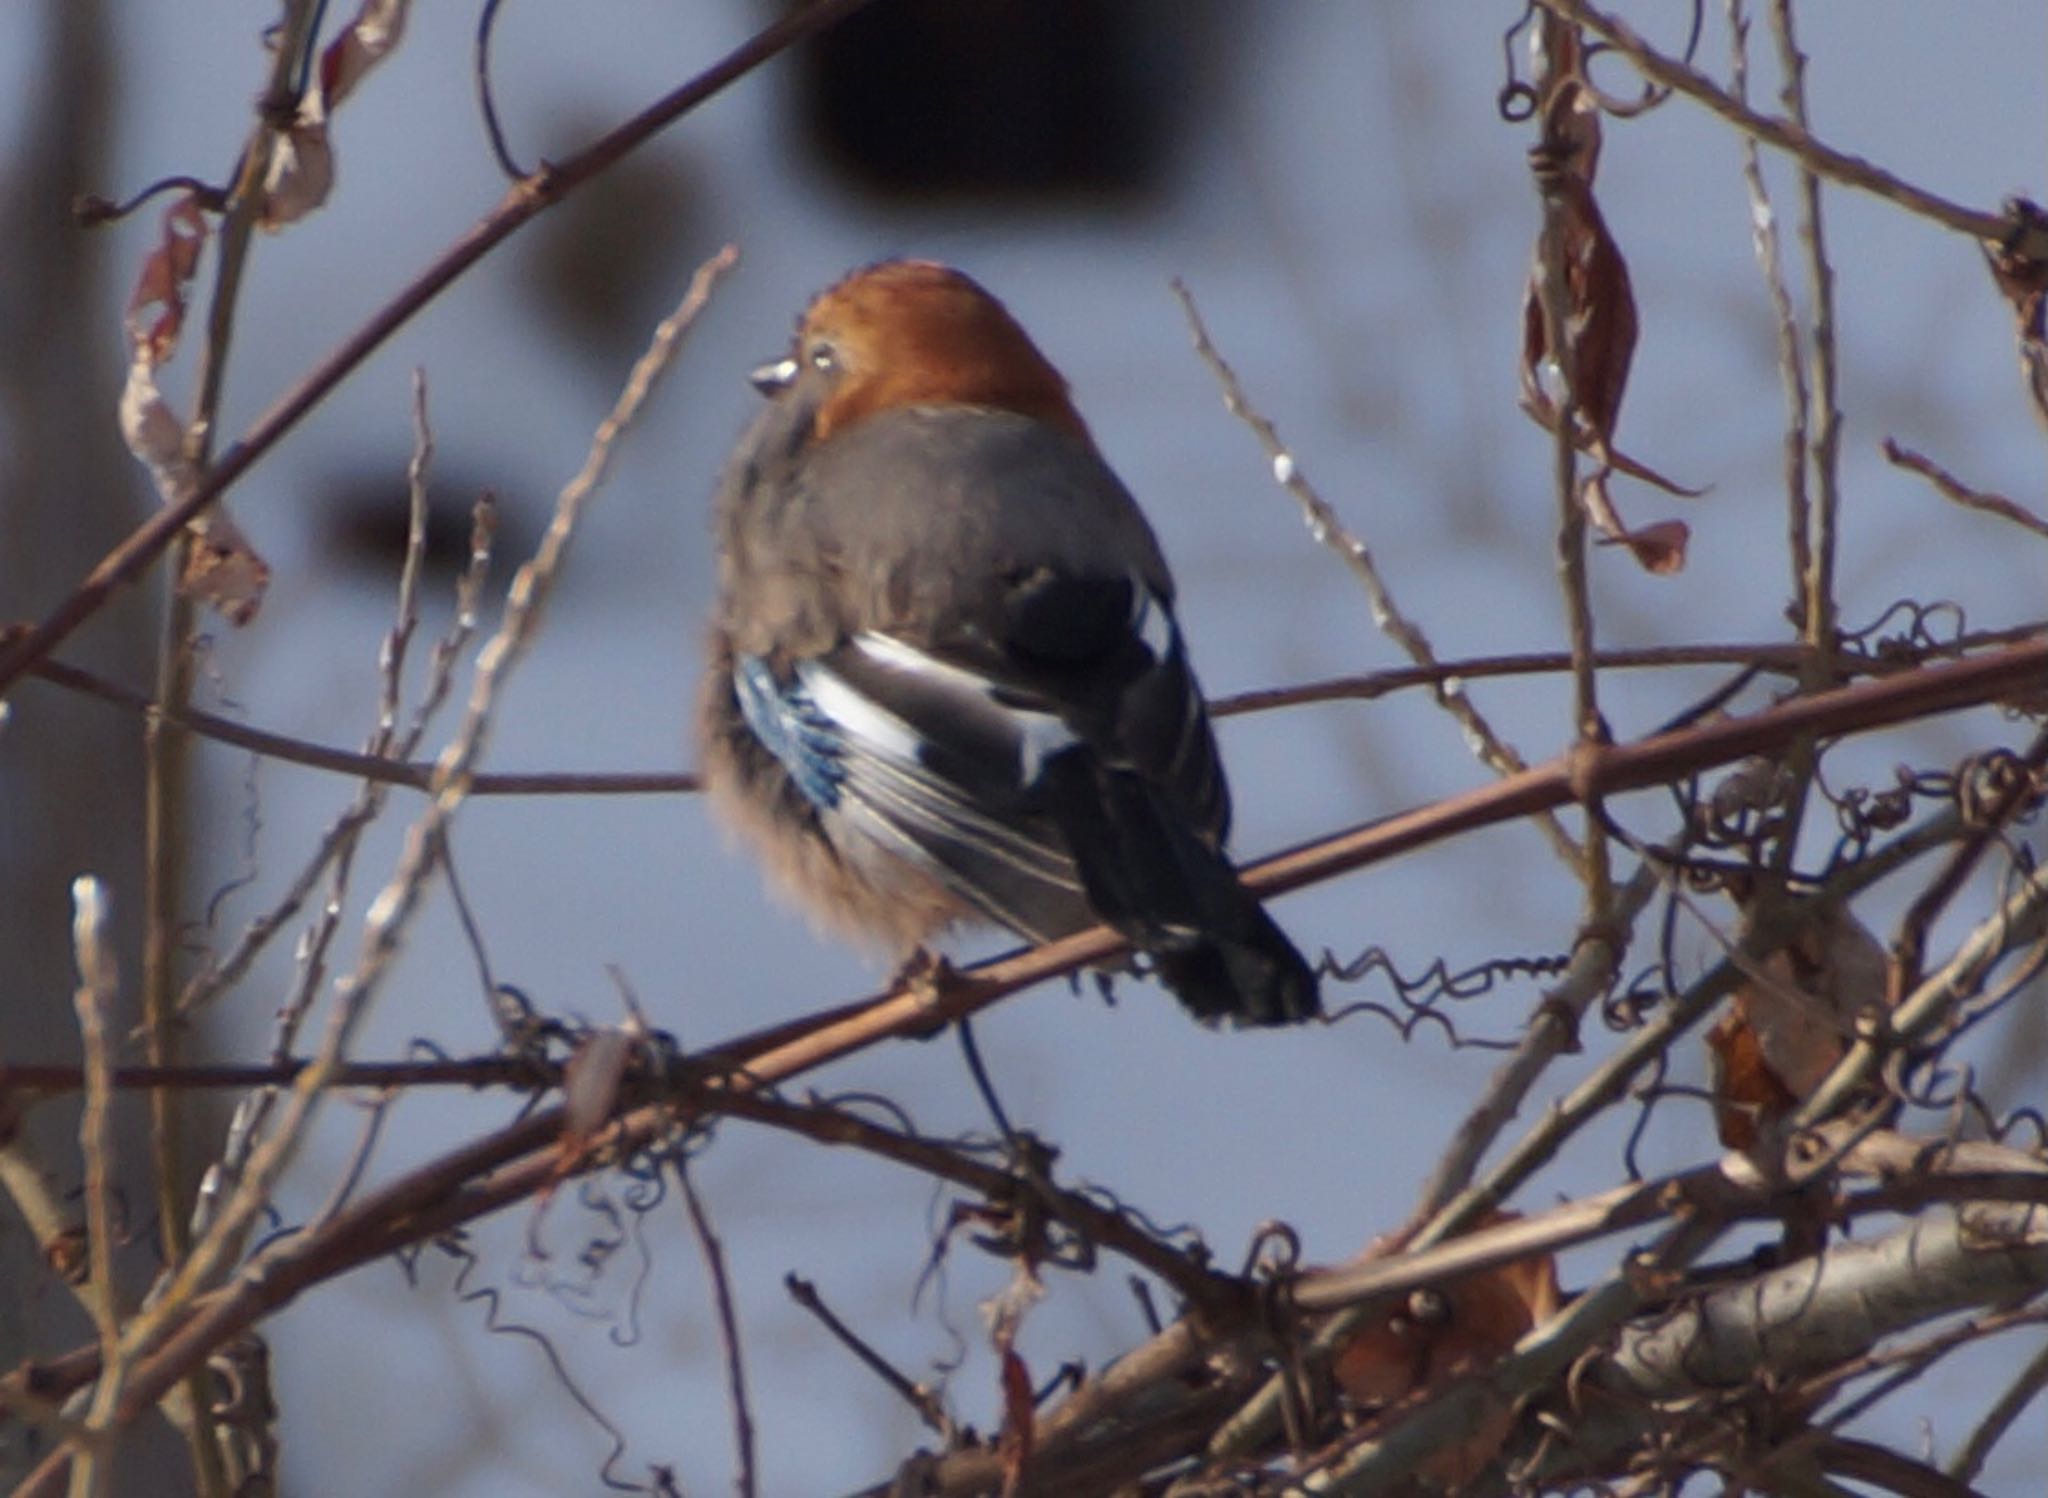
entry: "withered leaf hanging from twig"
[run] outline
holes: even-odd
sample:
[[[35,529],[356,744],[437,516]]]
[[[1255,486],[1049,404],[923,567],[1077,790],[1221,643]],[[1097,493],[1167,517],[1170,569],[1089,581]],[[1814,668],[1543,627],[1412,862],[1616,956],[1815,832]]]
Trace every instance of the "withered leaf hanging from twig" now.
[[[1537,423],[1553,433],[1568,420],[1574,444],[1598,465],[1581,483],[1579,501],[1605,542],[1627,546],[1644,568],[1663,575],[1682,568],[1690,528],[1671,519],[1632,529],[1623,522],[1608,490],[1610,476],[1617,471],[1675,495],[1692,497],[1701,492],[1678,484],[1619,450],[1614,437],[1640,327],[1628,266],[1601,213],[1593,188],[1601,141],[1598,106],[1580,74],[1583,57],[1573,29],[1550,16],[1543,29],[1542,139],[1530,156],[1545,208],[1523,306],[1522,406]]]

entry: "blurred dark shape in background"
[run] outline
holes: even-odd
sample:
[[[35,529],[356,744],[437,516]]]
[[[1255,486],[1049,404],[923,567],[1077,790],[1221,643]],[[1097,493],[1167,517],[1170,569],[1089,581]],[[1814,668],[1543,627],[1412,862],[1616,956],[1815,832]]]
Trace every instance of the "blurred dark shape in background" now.
[[[395,582],[403,562],[409,527],[409,499],[403,454],[384,454],[323,476],[314,493],[319,553],[324,560],[375,583]],[[495,486],[457,457],[437,456],[428,486],[425,578],[449,585],[468,563],[474,507],[479,496],[490,492],[497,502],[492,551],[495,573],[497,559],[522,560],[532,554],[541,536],[532,505],[521,502],[520,486]]]
[[[110,169],[115,108],[134,79],[125,72],[108,0],[41,0],[35,57],[16,70],[14,150],[0,164],[0,506],[0,614],[11,621],[45,615],[150,509],[148,482],[117,440],[114,402],[121,383],[121,307],[133,266],[109,266],[110,235],[75,225],[70,206],[79,195],[124,187]],[[109,1021],[117,1037],[135,1020],[144,897],[141,723],[106,707],[30,679],[11,691],[0,733],[0,951],[6,954],[6,987],[0,993],[0,1057],[57,1063],[78,1057],[71,930],[72,879],[87,872],[101,879],[111,906],[113,947],[121,956],[121,1005]],[[42,1244],[8,1201],[0,1205],[0,1368],[92,1339],[92,1323],[50,1272]],[[116,1249],[120,1293],[132,1305],[157,1265],[148,1125],[142,1098],[130,1094],[113,1105],[115,1192],[128,1214],[128,1236]],[[151,628],[160,611],[153,575],[148,586],[124,589],[61,649],[60,658],[133,686],[152,678]],[[63,1161],[53,1187],[67,1209],[76,1213],[77,1097],[9,1099],[0,1121],[21,1165]],[[125,1498],[179,1498],[190,1489],[178,1439],[153,1413],[112,1479]],[[56,1437],[40,1422],[0,1418],[0,1492],[15,1489]],[[195,826],[207,815],[201,792],[186,804]]]
[[[832,170],[858,188],[886,196],[1038,198],[1067,194],[1143,199],[1163,187],[1176,145],[1208,90],[1197,86],[1215,11],[1203,0],[879,0],[798,51],[800,121],[812,148]]]
[[[611,374],[626,367],[643,349],[650,327],[670,309],[677,267],[696,264],[718,248],[709,228],[721,215],[707,209],[705,179],[674,141],[628,155],[533,224],[520,248],[515,282],[539,321],[591,364]],[[603,134],[608,122],[594,115],[560,120],[543,133],[544,157],[559,160]]]

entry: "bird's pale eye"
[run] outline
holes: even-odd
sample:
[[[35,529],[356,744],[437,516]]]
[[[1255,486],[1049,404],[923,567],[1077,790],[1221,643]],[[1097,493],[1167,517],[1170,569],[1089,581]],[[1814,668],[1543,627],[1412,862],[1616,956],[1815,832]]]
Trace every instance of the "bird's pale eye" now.
[[[829,371],[837,368],[838,358],[836,348],[829,342],[821,339],[812,341],[805,349],[805,359],[813,367],[822,371]]]

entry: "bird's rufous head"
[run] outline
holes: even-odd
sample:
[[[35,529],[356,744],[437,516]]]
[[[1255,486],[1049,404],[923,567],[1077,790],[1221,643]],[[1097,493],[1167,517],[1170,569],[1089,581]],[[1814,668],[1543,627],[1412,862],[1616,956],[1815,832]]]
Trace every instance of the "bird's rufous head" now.
[[[894,260],[859,269],[820,293],[801,315],[790,355],[753,373],[754,384],[771,397],[796,399],[813,408],[812,439],[820,441],[876,412],[911,406],[960,404],[1005,410],[1035,418],[1087,441],[1087,428],[1069,398],[1066,382],[1001,303],[967,275],[931,260]]]

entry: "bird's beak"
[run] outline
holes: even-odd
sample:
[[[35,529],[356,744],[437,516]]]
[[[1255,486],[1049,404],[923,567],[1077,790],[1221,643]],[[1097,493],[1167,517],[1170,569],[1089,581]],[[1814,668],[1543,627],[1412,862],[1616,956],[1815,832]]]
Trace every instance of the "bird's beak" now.
[[[750,372],[748,380],[762,395],[772,397],[787,389],[795,381],[799,368],[798,361],[791,356],[759,366]]]

